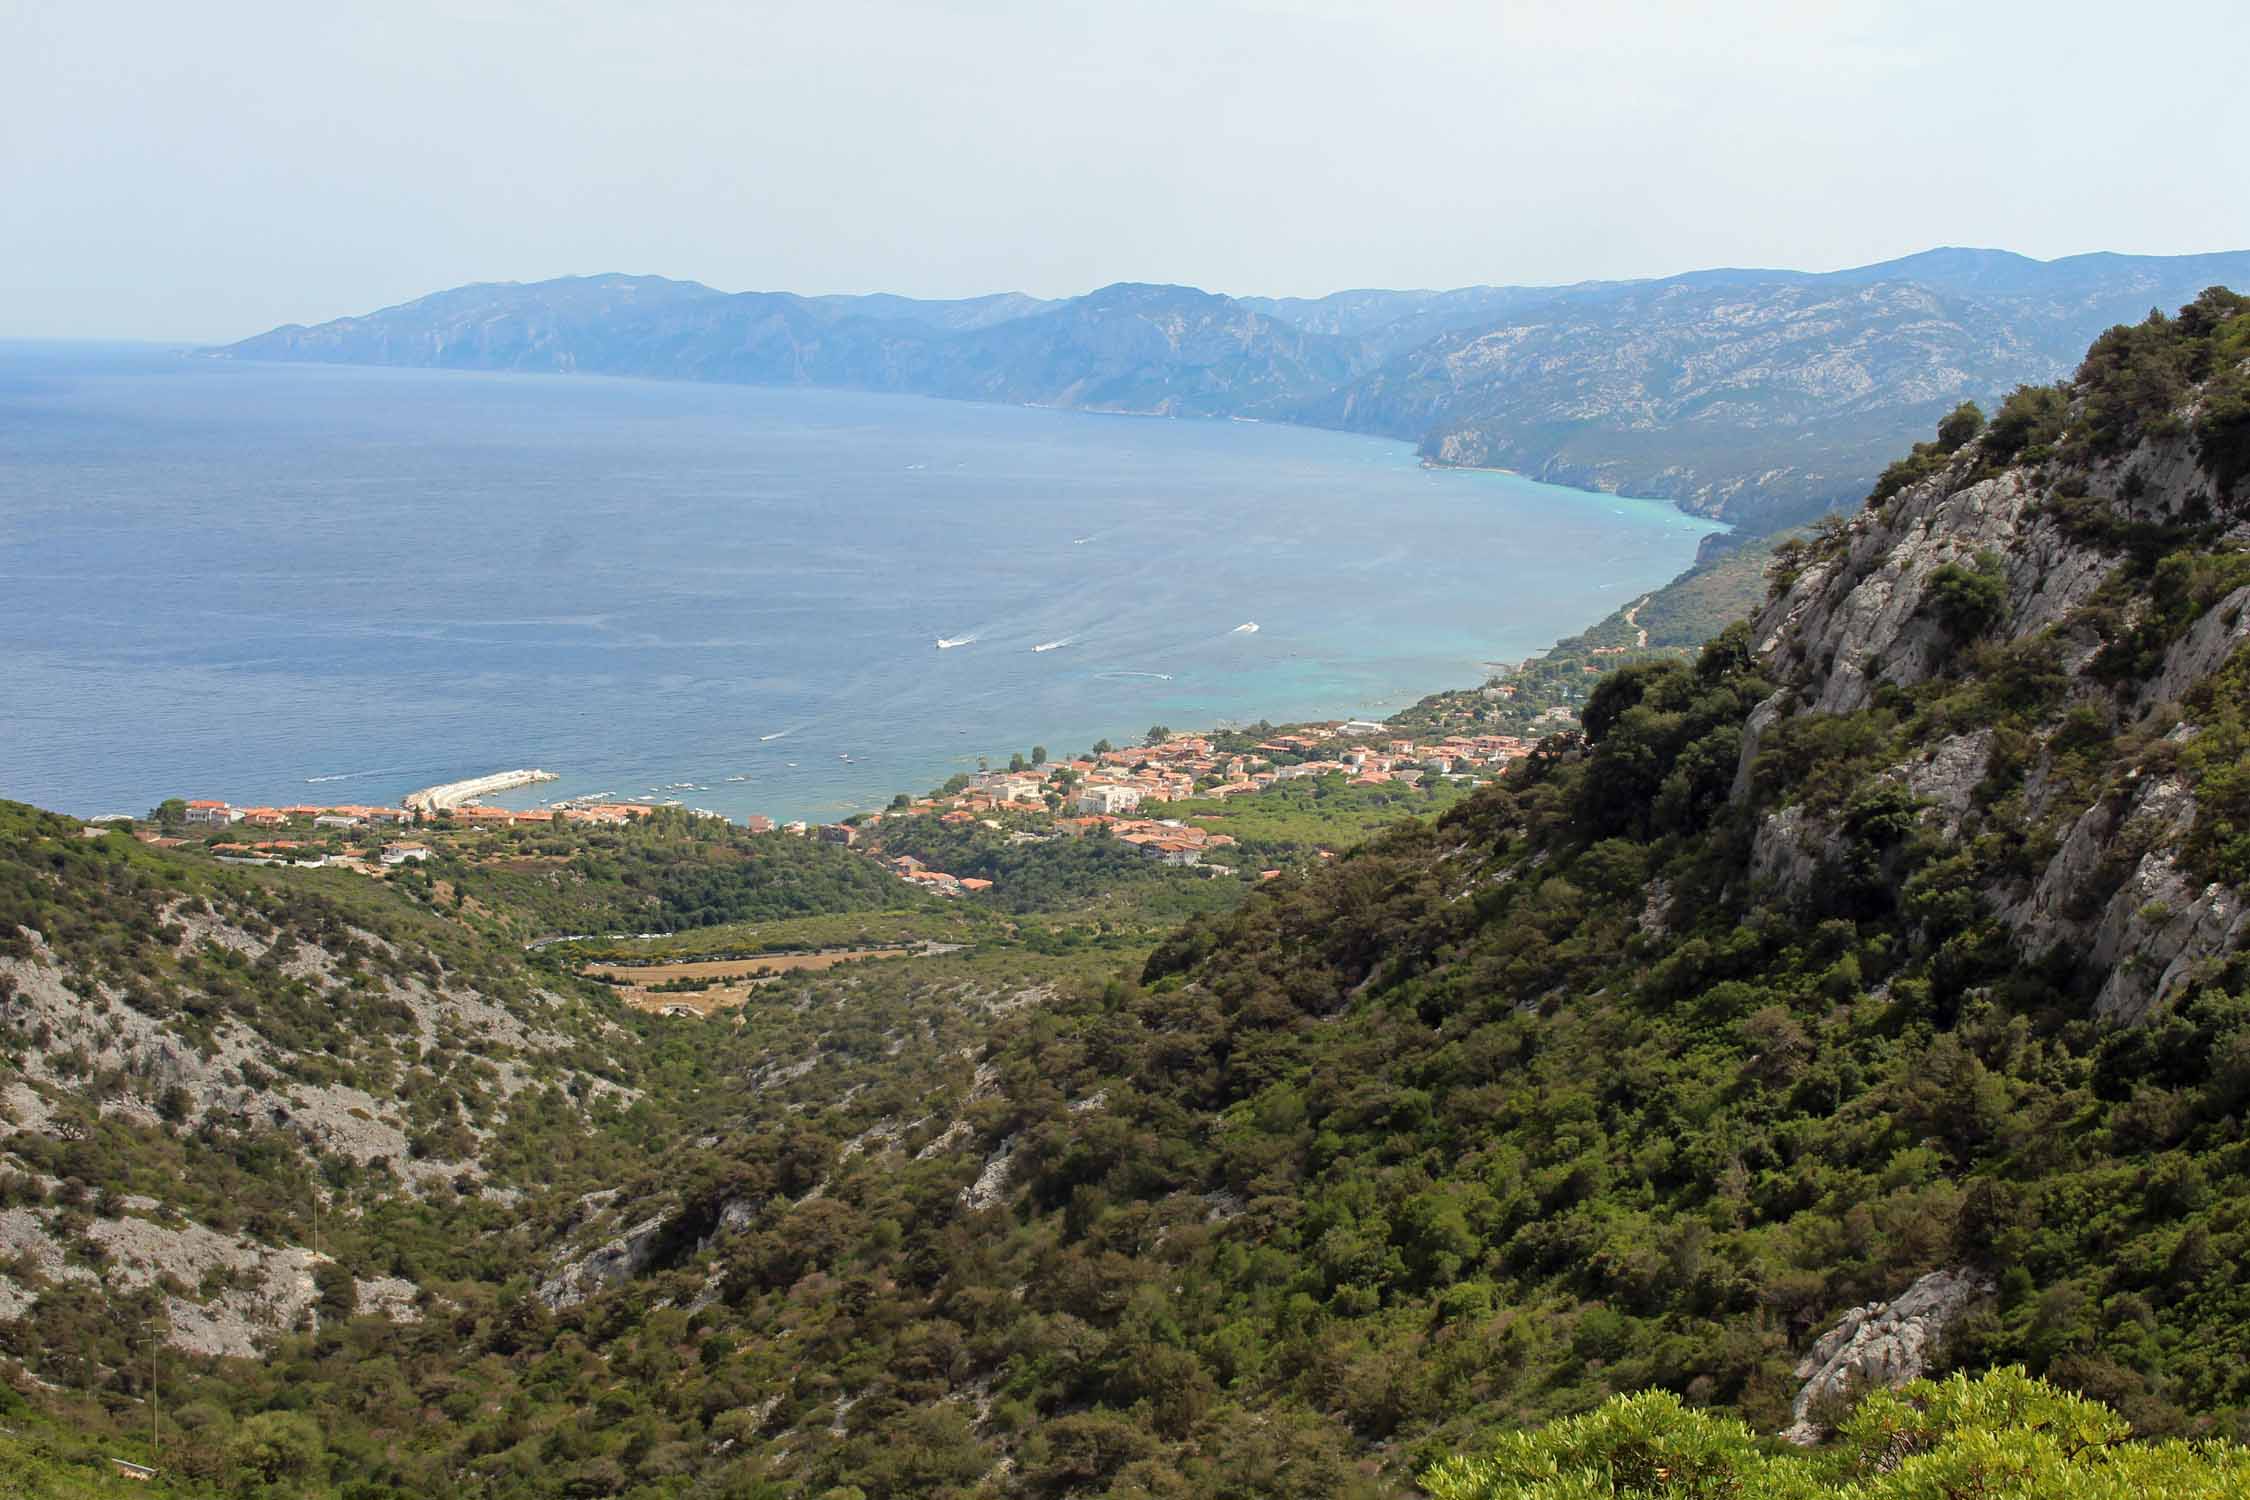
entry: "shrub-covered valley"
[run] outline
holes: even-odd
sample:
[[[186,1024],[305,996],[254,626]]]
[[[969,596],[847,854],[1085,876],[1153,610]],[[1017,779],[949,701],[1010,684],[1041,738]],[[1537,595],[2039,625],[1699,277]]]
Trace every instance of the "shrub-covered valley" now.
[[[2250,833],[2250,300],[2221,292],[2098,341],[2075,380],[1955,414],[1885,476],[1866,508],[1780,544],[1762,606],[1693,653],[1605,673],[1579,718],[1495,788],[1221,902],[1100,894],[1044,911],[944,912],[870,886],[849,854],[806,846],[763,864],[689,819],[569,837],[578,882],[378,883],[329,871],[232,867],[12,804],[0,809],[0,1462],[24,1494],[991,1497],[2240,1494],[2250,1394],[2250,960],[2243,953]],[[632,1011],[541,938],[647,912],[762,943],[802,922],[949,939],[922,957],[781,976],[736,1012],[685,1020]],[[1823,1362],[1880,1326],[1890,1352]]]

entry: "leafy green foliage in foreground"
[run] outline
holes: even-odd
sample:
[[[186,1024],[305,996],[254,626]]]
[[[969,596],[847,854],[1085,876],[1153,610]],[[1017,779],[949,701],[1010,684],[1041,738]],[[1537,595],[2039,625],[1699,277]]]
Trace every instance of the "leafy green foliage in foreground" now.
[[[1961,1376],[1872,1394],[1839,1426],[1834,1443],[1819,1453],[1773,1452],[1737,1421],[1688,1408],[1664,1392],[1615,1399],[1589,1414],[1502,1438],[1488,1455],[1452,1458],[1434,1467],[1422,1480],[1432,1500],[1588,1500],[1617,1496],[1734,1497],[1738,1500],[2146,1500],[2150,1497],[2233,1496],[2250,1493],[2250,1450],[2236,1445],[2130,1441],[2130,1425],[2105,1407],[2029,1378],[2015,1367],[1972,1380]]]

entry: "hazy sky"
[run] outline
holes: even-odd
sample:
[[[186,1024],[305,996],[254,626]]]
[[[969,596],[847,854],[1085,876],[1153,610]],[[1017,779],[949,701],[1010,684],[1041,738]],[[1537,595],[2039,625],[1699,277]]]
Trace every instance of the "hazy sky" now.
[[[2250,247],[2240,68],[2250,37],[2242,0],[2002,3],[1348,3],[1344,0],[980,4],[678,0],[0,0],[0,335],[225,338],[382,306],[456,283],[614,270],[691,277],[728,290],[1072,293],[1119,279],[1177,281],[1238,293],[1315,294],[1344,287],[1565,281],[1744,263],[1830,269],[1942,244],[1996,245],[2046,257],[2099,248],[2166,253]]]

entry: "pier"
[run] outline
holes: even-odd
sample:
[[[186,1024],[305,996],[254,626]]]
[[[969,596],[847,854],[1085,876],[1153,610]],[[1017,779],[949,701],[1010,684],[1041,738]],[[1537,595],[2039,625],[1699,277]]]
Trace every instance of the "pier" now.
[[[427,813],[441,812],[475,802],[486,796],[525,786],[558,779],[556,774],[540,769],[516,769],[434,786],[410,793],[404,799],[404,806],[409,810]]]

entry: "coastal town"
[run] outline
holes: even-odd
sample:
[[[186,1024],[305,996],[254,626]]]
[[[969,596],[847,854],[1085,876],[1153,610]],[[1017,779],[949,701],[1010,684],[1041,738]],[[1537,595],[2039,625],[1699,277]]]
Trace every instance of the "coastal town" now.
[[[1491,779],[1530,751],[1533,742],[1510,734],[1459,735],[1422,743],[1371,720],[1288,726],[1244,744],[1244,734],[1151,734],[1143,745],[1121,748],[1102,743],[1080,756],[1053,762],[1037,750],[1003,768],[957,777],[943,789],[831,826],[785,825],[784,830],[878,851],[886,848],[885,826],[903,820],[933,817],[940,825],[976,825],[1021,841],[1106,836],[1162,865],[1198,868],[1211,877],[1243,873],[1231,855],[1241,841],[1222,829],[1228,804],[1293,786],[1347,789],[1466,787]],[[898,877],[945,894],[976,894],[991,883],[930,868],[913,856],[888,857]],[[1262,867],[1251,874],[1272,879],[1280,870]]]
[[[1234,731],[1175,734],[1157,727],[1138,747],[1102,743],[1070,759],[1049,759],[1043,750],[951,779],[944,787],[831,823],[781,822],[754,813],[743,821],[748,833],[811,839],[864,853],[914,889],[951,897],[974,897],[994,889],[993,879],[940,869],[915,854],[893,850],[889,832],[923,818],[945,828],[979,827],[1016,843],[1105,836],[1163,866],[1194,869],[1207,876],[1274,877],[1276,867],[1243,871],[1235,854],[1241,841],[1223,829],[1231,805],[1280,790],[1454,792],[1494,778],[1537,743],[1519,734],[1462,732],[1418,739],[1377,721],[1347,720],[1295,725],[1256,734]],[[213,857],[229,862],[342,868],[376,876],[430,861],[433,837],[519,828],[613,826],[650,816],[662,803],[571,799],[528,810],[489,805],[481,798],[553,777],[547,772],[502,772],[412,793],[395,806],[356,804],[235,805],[215,798],[175,799],[159,807],[135,837],[165,847],[198,840]]]

